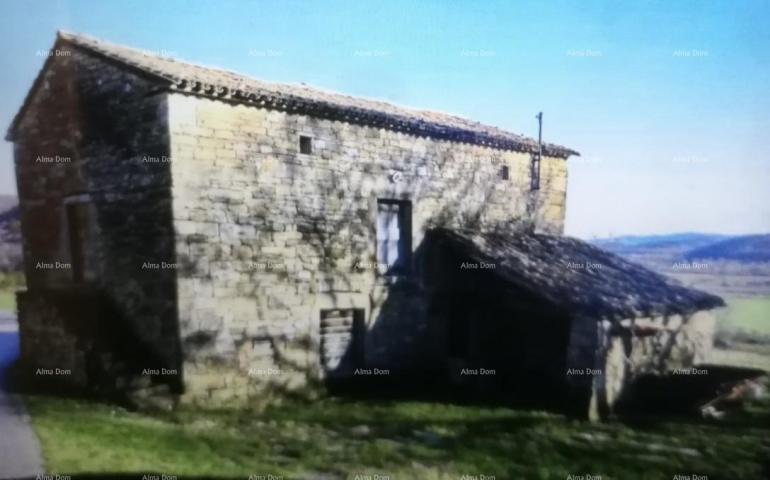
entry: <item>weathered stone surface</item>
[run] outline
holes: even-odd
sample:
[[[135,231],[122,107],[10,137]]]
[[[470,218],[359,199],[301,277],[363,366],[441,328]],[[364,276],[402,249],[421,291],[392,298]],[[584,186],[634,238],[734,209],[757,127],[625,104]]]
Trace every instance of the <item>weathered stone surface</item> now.
[[[536,221],[538,230],[562,233],[566,187],[566,160],[546,157],[542,163],[542,191],[529,194],[529,154],[411,136],[379,129],[174,94],[168,96],[175,228],[181,235],[197,234],[204,245],[218,245],[217,261],[205,248],[177,248],[181,263],[196,267],[179,273],[180,317],[195,318],[194,312],[213,308],[185,283],[187,278],[201,278],[213,287],[215,311],[224,312],[222,330],[233,331],[228,340],[215,343],[223,347],[230,341],[238,343],[228,365],[241,375],[248,371],[253,354],[243,350],[261,335],[280,335],[293,339],[317,335],[320,309],[340,306],[323,298],[356,291],[361,297],[347,307],[368,311],[366,323],[372,333],[367,341],[367,363],[407,366],[425,362],[420,339],[429,334],[425,312],[427,297],[418,284],[400,293],[380,286],[377,269],[354,266],[375,261],[373,225],[377,198],[403,198],[412,201],[413,247],[418,251],[425,227],[440,225],[462,225]],[[308,374],[318,372],[319,357],[302,350],[286,357]],[[312,137],[312,155],[299,154],[299,134]],[[261,368],[268,368],[275,359],[267,356],[252,360]],[[499,179],[500,167],[509,166],[510,180]],[[212,224],[218,225],[219,238],[214,238]],[[196,396],[190,386],[188,397]],[[248,381],[265,381],[259,376]],[[255,297],[254,305],[244,302]],[[401,180],[392,181],[396,172]]]
[[[626,386],[642,375],[667,375],[672,373],[687,374],[694,368],[707,362],[712,349],[715,326],[715,317],[710,311],[699,311],[687,316],[677,315],[630,319],[619,322],[615,325],[599,324],[599,347],[593,350],[586,348],[581,355],[584,360],[593,358],[597,374],[593,377],[594,383],[593,399],[596,404],[596,416],[600,408],[610,413],[616,403],[621,400]],[[588,341],[588,336],[581,340],[576,339],[576,344]]]
[[[139,342],[127,354],[126,366],[113,357],[113,364],[103,366],[114,375],[141,370],[141,357],[149,350],[156,367],[179,368],[175,258],[171,200],[166,98],[151,93],[154,86],[149,80],[77,49],[62,47],[69,54],[55,57],[41,74],[40,87],[32,91],[26,108],[30,113],[21,118],[15,138],[15,161],[19,191],[27,285],[30,294],[22,298],[21,338],[28,345],[23,354],[29,364],[65,368],[73,364],[72,384],[95,384],[100,382],[83,362],[104,362],[94,344],[106,348],[100,325],[115,324],[114,331],[131,333],[125,340]],[[85,214],[80,226],[83,277],[78,281],[74,265],[68,207],[83,204]],[[106,310],[93,324],[65,318],[75,310],[63,310],[69,303],[90,302],[97,296]],[[44,162],[38,157],[49,156],[67,161]],[[178,389],[180,378],[165,378]],[[59,342],[55,345],[33,345],[35,341]],[[85,359],[74,363],[64,357]]]

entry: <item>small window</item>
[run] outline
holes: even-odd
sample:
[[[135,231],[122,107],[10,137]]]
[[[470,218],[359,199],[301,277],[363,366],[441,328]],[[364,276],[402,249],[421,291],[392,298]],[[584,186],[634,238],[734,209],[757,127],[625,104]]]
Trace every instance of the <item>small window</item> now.
[[[539,190],[540,186],[540,155],[536,153],[531,155],[531,191]]]
[[[312,154],[312,138],[308,136],[299,136],[299,146],[301,154]]]
[[[411,202],[398,200],[378,200],[377,223],[376,227],[377,253],[378,264],[384,266],[385,274],[401,274],[406,273],[410,270],[411,262]]]
[[[509,178],[509,167],[507,166],[502,166],[499,172],[499,175],[500,179],[504,180],[508,180]]]

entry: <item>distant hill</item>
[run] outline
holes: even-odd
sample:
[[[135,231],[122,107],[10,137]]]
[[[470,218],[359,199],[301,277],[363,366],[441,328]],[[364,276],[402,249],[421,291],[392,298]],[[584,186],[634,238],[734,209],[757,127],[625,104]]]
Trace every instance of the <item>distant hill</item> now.
[[[689,261],[694,260],[722,260],[742,262],[770,262],[770,234],[759,234],[757,235],[748,235],[729,238],[700,247],[691,250],[685,253],[684,258]]]
[[[682,253],[730,238],[726,235],[687,232],[681,233],[658,235],[634,236],[623,236],[600,239],[596,239],[592,241],[595,245],[621,255],[659,253],[666,251],[670,254]]]
[[[703,259],[748,262],[765,262],[770,261],[770,234],[739,235],[735,236],[728,235],[687,232],[663,235],[635,236],[622,236],[591,240],[595,245],[618,254],[626,256],[664,257],[672,260],[676,259],[683,260]]]
[[[618,254],[638,259],[655,259],[667,262],[681,260],[690,261],[695,260],[734,261],[747,263],[756,262],[770,262],[770,234],[759,234],[732,236],[728,235],[697,233],[689,232],[664,235],[636,236],[624,236],[592,240],[595,245]]]
[[[724,296],[770,295],[770,234],[741,235],[737,236],[697,233],[690,232],[665,235],[637,236],[627,236],[592,240],[594,244],[658,272],[673,278],[688,286]],[[697,262],[702,265],[696,269],[683,267],[683,265],[692,265]]]

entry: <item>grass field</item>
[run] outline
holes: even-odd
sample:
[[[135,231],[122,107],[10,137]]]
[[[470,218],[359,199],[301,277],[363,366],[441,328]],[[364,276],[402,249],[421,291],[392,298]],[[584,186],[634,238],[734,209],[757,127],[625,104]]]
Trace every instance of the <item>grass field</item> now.
[[[15,291],[11,290],[0,290],[0,310],[12,311],[16,311],[16,304]]]
[[[725,299],[727,306],[719,315],[718,320],[720,330],[742,330],[748,332],[753,332],[765,335],[770,335],[770,297],[760,296],[762,297],[730,297]]]
[[[25,282],[23,274],[20,272],[8,272],[0,271],[0,310],[12,311],[16,311],[16,303],[15,292],[19,289],[23,289]]]
[[[755,297],[726,297],[727,308],[720,310],[717,315],[717,347],[712,351],[710,362],[721,365],[730,365],[739,367],[756,368],[770,372],[770,297],[762,296]]]
[[[752,351],[746,351],[746,349],[737,348],[731,349],[715,349],[712,351],[709,363],[720,365],[760,369],[770,373],[770,347],[764,347],[764,352]]]
[[[734,413],[720,423],[668,421],[636,428],[620,423],[589,424],[546,413],[517,411],[503,408],[448,405],[441,403],[323,400],[312,403],[292,403],[260,413],[249,411],[192,411],[183,409],[173,412],[144,415],[101,404],[30,395],[27,402],[50,472],[147,473],[245,478],[251,475],[282,475],[286,478],[362,478],[376,474],[394,479],[458,479],[465,475],[484,475],[498,479],[565,479],[569,475],[601,475],[601,479],[670,479],[677,475],[707,475],[709,479],[729,478],[747,480],[767,478],[770,459],[770,401],[766,400]]]

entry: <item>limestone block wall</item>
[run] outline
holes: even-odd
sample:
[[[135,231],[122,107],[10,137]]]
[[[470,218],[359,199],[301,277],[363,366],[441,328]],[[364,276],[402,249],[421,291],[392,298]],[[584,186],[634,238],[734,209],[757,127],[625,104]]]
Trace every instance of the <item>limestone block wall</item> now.
[[[606,340],[605,326],[600,321],[590,318],[575,316],[570,319],[570,330],[564,372],[565,382],[568,386],[570,391],[570,404],[575,414],[579,416],[587,415],[593,419],[598,418],[599,414],[597,402],[598,398],[595,392],[602,378],[601,374],[603,366],[602,357],[597,353]]]
[[[567,375],[573,385],[583,389],[591,385],[590,414],[595,417],[609,414],[626,391],[627,387],[642,375],[697,374],[694,368],[707,362],[712,349],[715,330],[715,319],[712,311],[699,311],[688,315],[673,315],[635,318],[614,322],[605,321],[593,322],[573,322],[573,332],[570,349],[570,364],[582,369],[593,368],[589,375]]]
[[[688,315],[675,315],[627,320],[620,323],[631,330],[626,336],[625,357],[627,357],[627,374],[634,376],[650,373],[659,374],[668,374],[675,370],[687,370],[696,365],[707,363],[712,350],[715,328],[715,317],[711,311],[701,311]],[[614,346],[619,347],[621,342],[615,342]],[[628,348],[630,343],[630,353]]]
[[[237,391],[240,397],[260,390],[247,371],[275,367],[281,358],[290,357],[286,370],[304,374],[318,370],[317,347],[320,309],[345,306],[366,311],[367,332],[366,362],[375,365],[417,365],[425,361],[419,345],[430,335],[424,321],[425,304],[417,260],[415,274],[394,279],[376,273],[375,230],[377,199],[403,199],[412,202],[412,243],[418,260],[424,230],[433,225],[484,227],[511,220],[535,225],[538,230],[560,233],[563,227],[566,184],[566,160],[546,157],[542,162],[542,190],[535,195],[529,193],[529,154],[416,137],[386,130],[170,93],[168,100],[174,224],[179,265],[178,282],[180,330],[185,349],[185,370],[191,398],[225,395],[222,390]],[[299,153],[300,135],[312,138],[312,154]],[[270,380],[291,383],[298,377],[283,372]],[[503,181],[498,174],[506,165],[511,178]],[[213,370],[221,372],[213,378],[207,373]]]
[[[179,362],[176,320],[176,273],[173,269],[161,270],[143,268],[147,264],[175,263],[170,194],[170,173],[167,162],[160,161],[169,156],[165,97],[154,93],[157,86],[154,82],[115,66],[107,60],[60,43],[56,48],[60,53],[51,59],[30,99],[14,138],[15,162],[20,203],[26,278],[29,291],[61,288],[99,292],[111,306],[112,312],[103,319],[104,323],[121,322],[154,350],[163,368]],[[87,223],[84,253],[87,271],[83,282],[75,282],[67,209],[70,203],[87,205]],[[40,316],[55,309],[40,307],[41,296],[30,295],[39,300],[20,316],[22,342],[27,337],[57,335],[56,328],[45,334],[38,329],[53,324]],[[29,347],[27,355],[37,358],[57,355],[47,349]]]
[[[23,118],[14,141],[14,155],[19,197],[26,282],[29,287],[59,285],[66,284],[72,281],[71,261],[68,247],[63,200],[66,195],[84,190],[84,183],[77,161],[77,154],[80,137],[77,127],[76,96],[73,88],[77,59],[70,56],[62,56],[49,60],[50,66],[43,73],[37,90],[30,99],[27,107],[28,113]]]
[[[20,339],[21,356],[26,360],[27,371],[25,377],[44,387],[46,383],[53,383],[52,388],[63,384],[75,387],[86,387],[88,378],[85,352],[75,330],[68,323],[66,319],[69,312],[63,308],[61,303],[51,299],[49,295],[38,291],[18,292],[19,317],[23,319],[23,333]]]

